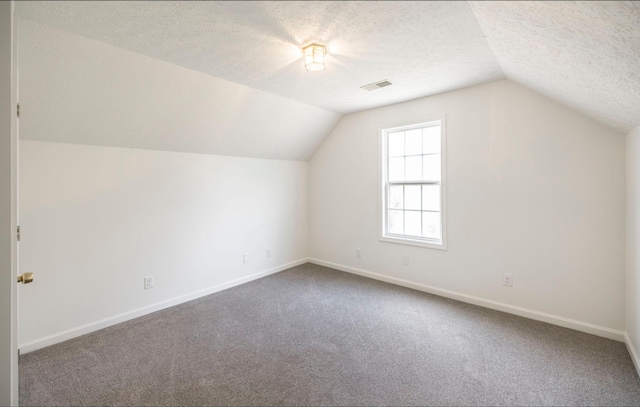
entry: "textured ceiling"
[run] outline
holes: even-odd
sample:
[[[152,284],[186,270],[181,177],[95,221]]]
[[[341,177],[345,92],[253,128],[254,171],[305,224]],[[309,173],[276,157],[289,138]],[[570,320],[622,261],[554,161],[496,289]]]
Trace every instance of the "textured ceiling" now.
[[[18,20],[19,55],[20,139],[91,145],[121,147],[288,160],[307,161],[342,116],[333,112],[162,61],[82,36],[27,20]]]
[[[279,2],[222,1],[216,2],[75,2],[19,2],[16,9],[20,17],[72,32],[228,80],[340,113],[348,113],[504,78],[500,69],[467,2],[309,2],[305,1]],[[328,46],[327,69],[319,73],[306,72],[301,59],[301,46],[320,41]],[[361,86],[384,79],[390,79],[395,85],[373,92],[362,90]]]
[[[636,70],[640,63],[640,5],[633,2],[420,2],[387,1],[371,2],[251,2],[247,1],[195,2],[32,2],[17,2],[16,10],[21,18],[35,21],[241,84],[340,113],[347,113],[430,95],[506,77],[585,113],[614,128],[625,132],[640,124],[640,79]],[[302,66],[300,47],[315,41],[328,45],[327,71],[307,73]],[[360,86],[388,78],[395,85],[372,92],[363,91]]]
[[[640,2],[619,2],[609,1],[569,2],[543,1],[493,2],[471,2],[471,6],[506,77],[587,114],[616,129],[627,132],[640,124]]]

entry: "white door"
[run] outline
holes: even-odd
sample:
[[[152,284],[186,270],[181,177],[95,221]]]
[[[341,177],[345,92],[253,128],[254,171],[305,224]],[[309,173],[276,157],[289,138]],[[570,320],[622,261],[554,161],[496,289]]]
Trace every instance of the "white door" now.
[[[0,405],[18,405],[18,364],[17,331],[17,241],[17,128],[16,106],[17,102],[17,64],[15,56],[16,46],[16,30],[13,23],[14,1],[9,2],[0,2],[0,171],[0,340]]]

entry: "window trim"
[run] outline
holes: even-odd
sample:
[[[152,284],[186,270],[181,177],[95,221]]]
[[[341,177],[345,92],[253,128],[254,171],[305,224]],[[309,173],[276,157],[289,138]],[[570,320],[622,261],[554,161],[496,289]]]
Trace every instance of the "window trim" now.
[[[446,191],[447,187],[446,158],[446,115],[439,117],[426,120],[422,120],[380,127],[378,145],[379,150],[378,159],[378,175],[379,179],[378,202],[378,216],[379,230],[378,237],[379,241],[407,245],[443,250],[448,250],[447,245],[447,195]],[[441,136],[441,178],[439,182],[425,181],[409,181],[397,182],[400,184],[440,184],[440,200],[441,226],[442,238],[440,244],[426,239],[414,239],[400,235],[394,235],[386,233],[388,196],[387,185],[387,167],[388,163],[387,144],[386,142],[388,134],[400,130],[404,131],[424,126],[436,122],[440,122]]]

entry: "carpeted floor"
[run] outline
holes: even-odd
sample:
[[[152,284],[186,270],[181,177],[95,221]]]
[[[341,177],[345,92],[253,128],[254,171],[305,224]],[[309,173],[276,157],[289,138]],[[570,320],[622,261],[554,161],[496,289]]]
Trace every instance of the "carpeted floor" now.
[[[31,353],[20,357],[20,405],[484,405],[640,405],[640,383],[624,344],[575,331],[414,291],[310,264],[304,265],[234,288]]]

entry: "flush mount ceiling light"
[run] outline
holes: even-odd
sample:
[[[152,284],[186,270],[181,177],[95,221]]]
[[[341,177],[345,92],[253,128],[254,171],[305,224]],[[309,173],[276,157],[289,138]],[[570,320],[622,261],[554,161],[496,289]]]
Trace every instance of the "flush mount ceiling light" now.
[[[319,71],[325,69],[324,59],[326,52],[326,50],[324,46],[316,44],[312,44],[303,48],[304,56],[304,60],[305,68],[309,71]]]

